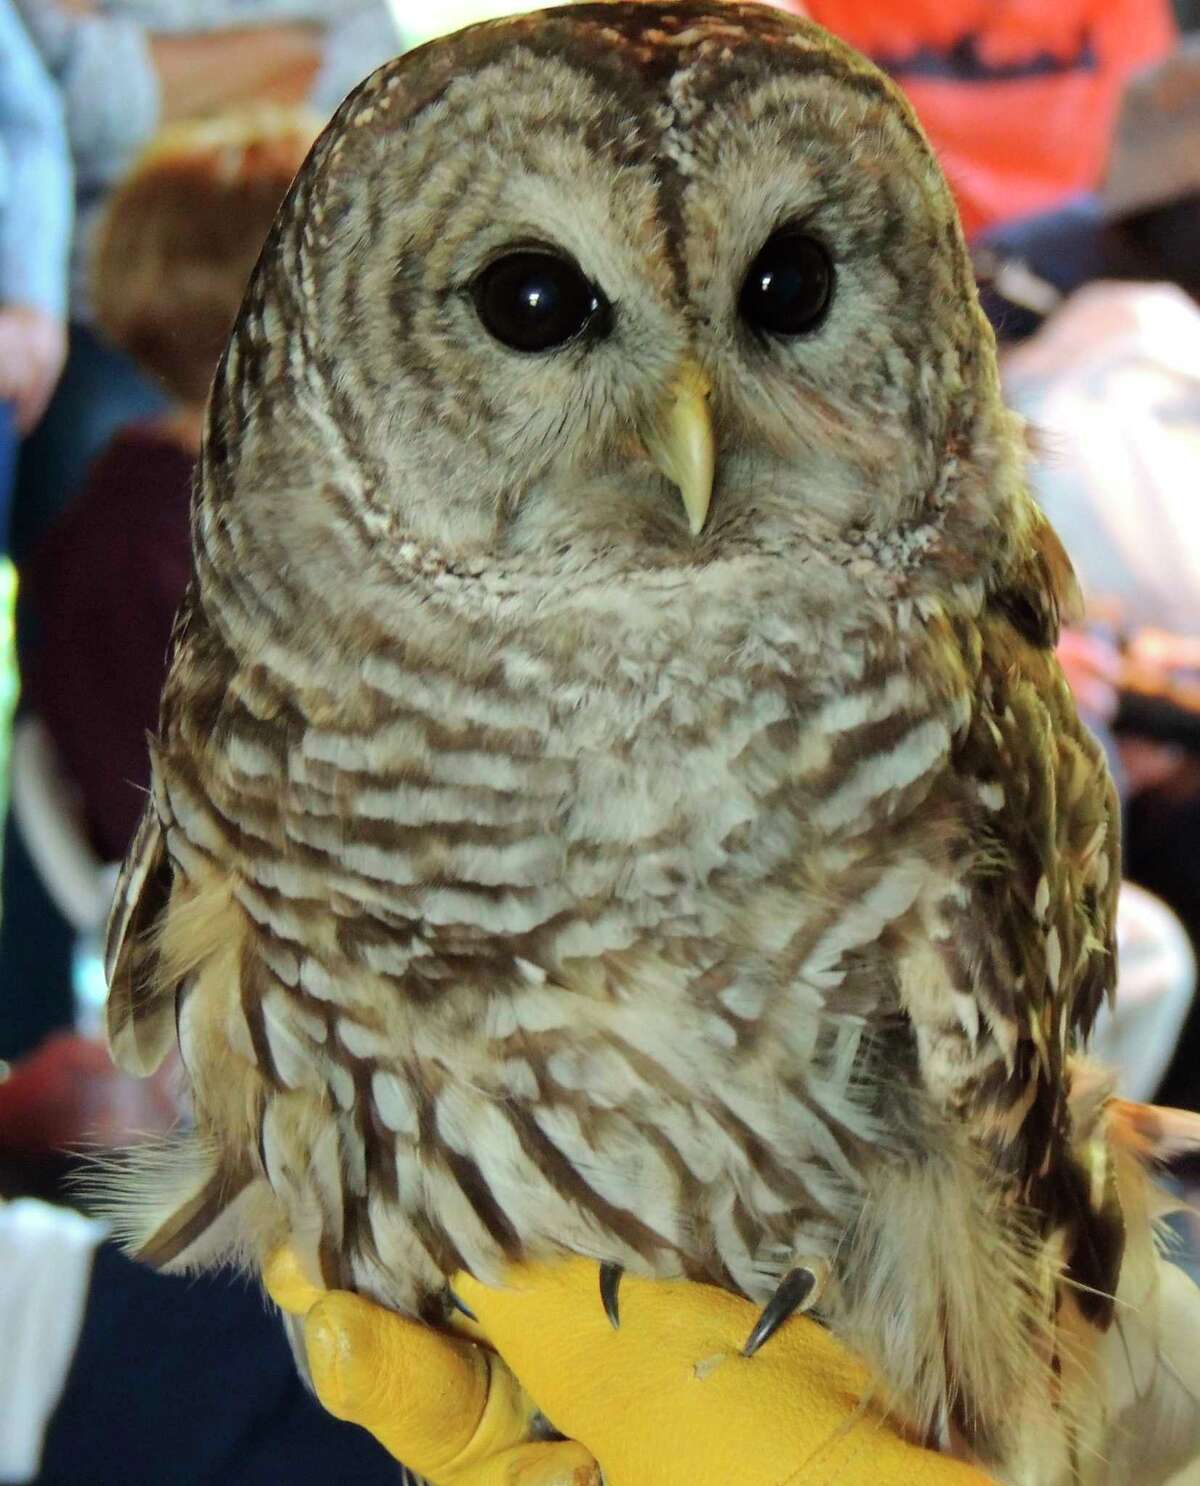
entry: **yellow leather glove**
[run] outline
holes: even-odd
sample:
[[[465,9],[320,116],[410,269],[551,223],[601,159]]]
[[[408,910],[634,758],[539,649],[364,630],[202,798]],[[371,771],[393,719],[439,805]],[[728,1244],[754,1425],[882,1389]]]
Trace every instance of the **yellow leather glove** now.
[[[505,1289],[489,1289],[460,1273],[453,1288],[478,1319],[482,1345],[429,1330],[347,1292],[319,1292],[306,1281],[286,1248],[267,1265],[267,1288],[281,1308],[302,1316],[310,1370],[319,1398],[331,1413],[365,1427],[394,1457],[439,1486],[599,1486],[801,1486],[988,1486],[980,1471],[905,1442],[865,1398],[871,1383],[865,1368],[814,1321],[793,1317],[753,1359],[740,1355],[757,1313],[749,1303],[704,1285],[623,1278],[620,1291],[620,1329],[613,1331],[600,1303],[596,1265],[582,1260],[511,1268]],[[531,1441],[531,1423],[538,1408],[570,1439],[561,1443]]]

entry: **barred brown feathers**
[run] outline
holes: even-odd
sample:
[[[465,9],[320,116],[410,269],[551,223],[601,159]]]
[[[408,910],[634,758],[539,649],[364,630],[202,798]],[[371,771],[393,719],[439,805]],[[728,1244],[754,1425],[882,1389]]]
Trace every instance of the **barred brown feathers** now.
[[[1026,492],[1020,429],[999,400],[994,354],[947,189],[908,107],[880,73],[817,28],[757,5],[588,3],[474,28],[381,69],[345,103],[300,174],[260,263],[213,392],[194,515],[195,579],[179,626],[154,757],[155,789],[112,923],[110,1030],[121,1061],[144,1071],[177,1035],[195,1096],[196,1132],[173,1177],[156,1166],[132,1241],[160,1263],[257,1262],[287,1236],[315,1277],[436,1318],[457,1268],[494,1280],[508,1258],[574,1252],[653,1275],[691,1275],[765,1302],[795,1264],[828,1265],[817,1313],[868,1357],[915,1430],[967,1447],[1012,1483],[1106,1480],[1084,1427],[1108,1397],[1093,1364],[1107,1344],[1129,1218],[1097,1102],[1080,1125],[1075,1053],[1115,975],[1116,812],[1101,751],[1080,724],[1052,651],[1074,588],[1067,559]],[[1029,1430],[1055,1443],[1029,1464]]]

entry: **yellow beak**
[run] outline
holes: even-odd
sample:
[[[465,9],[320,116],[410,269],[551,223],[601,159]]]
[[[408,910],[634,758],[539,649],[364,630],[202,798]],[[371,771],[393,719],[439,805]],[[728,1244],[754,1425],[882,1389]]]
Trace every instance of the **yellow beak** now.
[[[702,531],[710,505],[715,464],[715,450],[711,419],[707,398],[712,386],[697,364],[689,359],[683,365],[660,405],[655,418],[642,432],[643,441],[653,462],[680,491],[692,534],[697,535]]]

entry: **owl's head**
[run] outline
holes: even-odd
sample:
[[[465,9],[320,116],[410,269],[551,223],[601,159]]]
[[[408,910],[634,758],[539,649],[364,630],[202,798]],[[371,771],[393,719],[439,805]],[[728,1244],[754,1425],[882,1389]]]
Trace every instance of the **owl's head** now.
[[[577,4],[475,27],[386,65],[348,99],[311,154],[267,247],[218,383],[206,459],[206,485],[217,493],[256,491],[269,520],[297,521],[296,490],[306,491],[304,525],[316,535],[352,505],[382,540],[405,541],[454,561],[484,559],[534,566],[549,555],[659,567],[708,562],[751,545],[776,551],[854,531],[887,541],[951,498],[956,472],[1003,449],[992,340],[978,307],[952,198],[910,109],[883,74],[819,28],[758,5],[679,2]]]

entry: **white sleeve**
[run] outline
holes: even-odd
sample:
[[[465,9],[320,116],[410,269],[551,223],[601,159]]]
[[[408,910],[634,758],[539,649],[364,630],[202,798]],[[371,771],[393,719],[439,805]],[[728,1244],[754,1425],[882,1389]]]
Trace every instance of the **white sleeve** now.
[[[0,1207],[0,1423],[0,1483],[32,1482],[39,1472],[45,1432],[63,1390],[82,1327],[95,1248],[105,1235],[104,1226],[69,1210],[25,1198]]]
[[[120,180],[159,126],[161,101],[158,79],[151,54],[147,28],[127,15],[76,12],[56,0],[18,0],[18,6],[45,64],[61,90],[78,189],[85,196]]]

